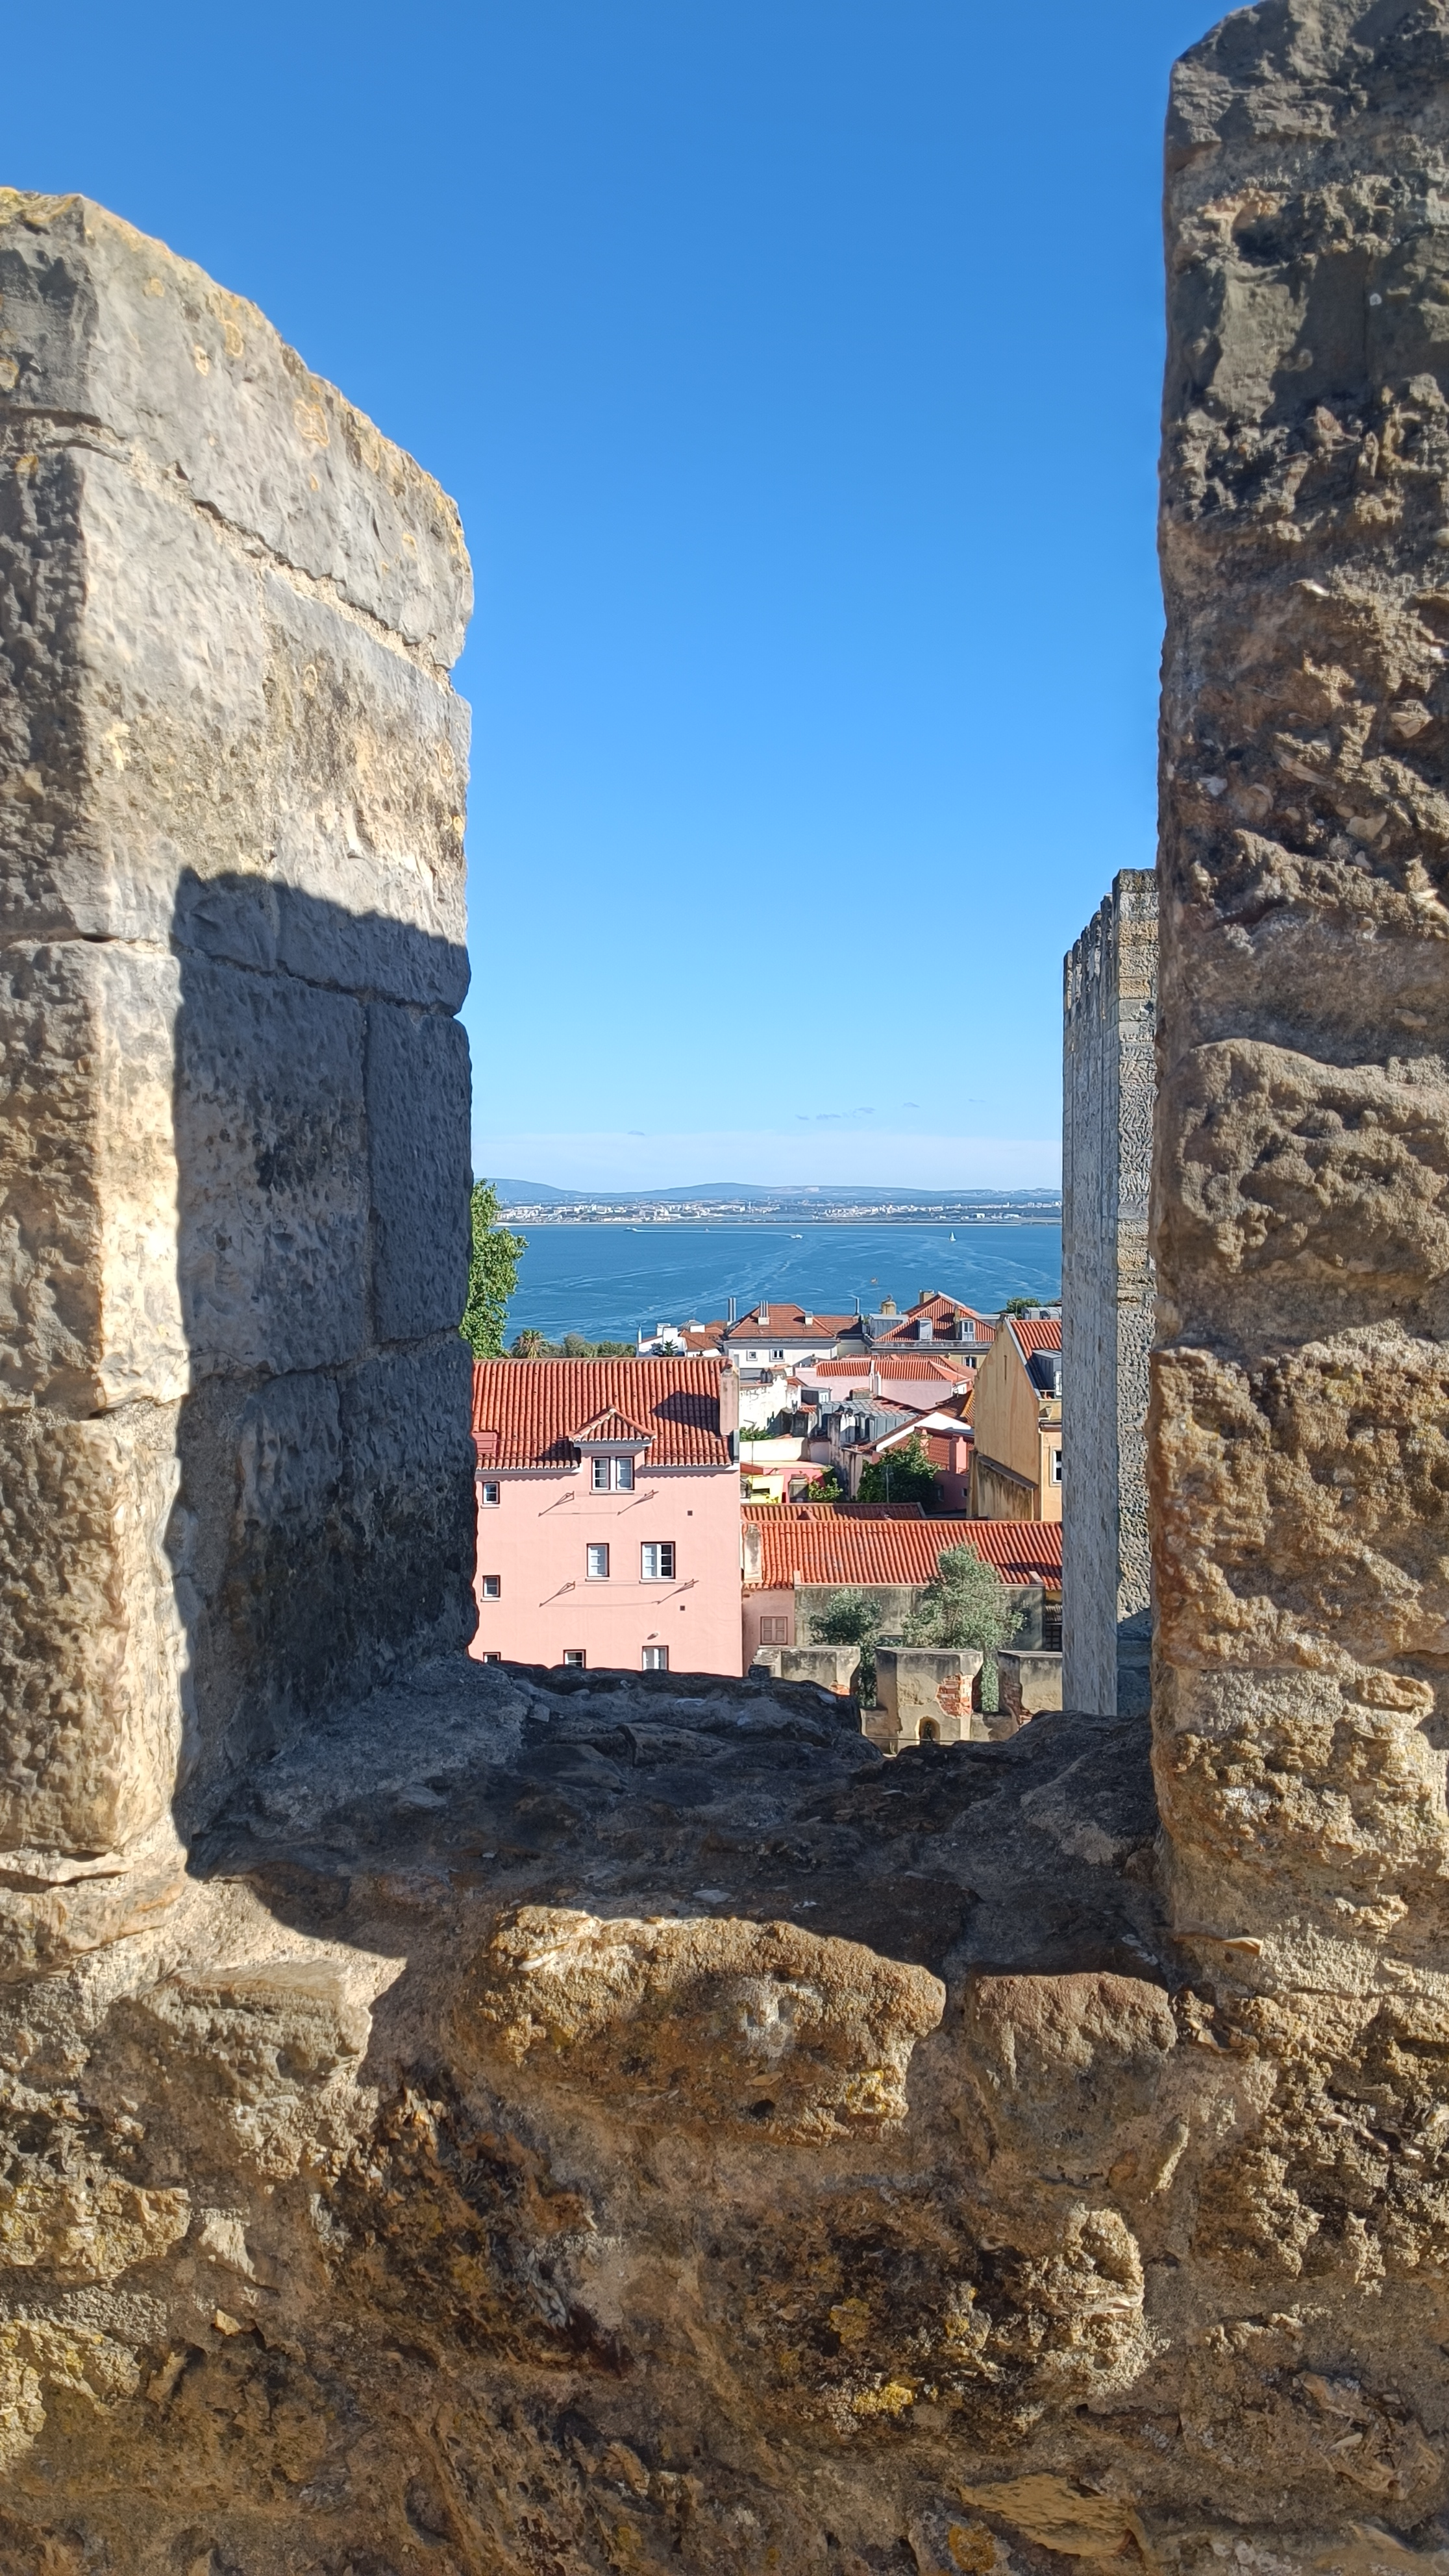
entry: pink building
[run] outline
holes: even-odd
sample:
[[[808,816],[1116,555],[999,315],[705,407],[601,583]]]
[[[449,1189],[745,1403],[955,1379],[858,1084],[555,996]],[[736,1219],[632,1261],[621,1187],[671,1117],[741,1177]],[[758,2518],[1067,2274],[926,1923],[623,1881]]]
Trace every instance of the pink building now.
[[[715,1357],[489,1360],[475,1364],[472,1425],[476,1449],[478,1630],[470,1651],[477,1658],[602,1668],[741,1673],[741,1529],[738,1456],[738,1377]]]

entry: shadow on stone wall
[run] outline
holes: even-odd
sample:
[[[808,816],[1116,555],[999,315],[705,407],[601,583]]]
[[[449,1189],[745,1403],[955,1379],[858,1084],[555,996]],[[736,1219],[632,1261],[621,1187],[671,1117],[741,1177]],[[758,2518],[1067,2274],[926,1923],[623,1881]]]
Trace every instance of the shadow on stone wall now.
[[[180,1308],[190,1372],[177,1435],[181,1482],[165,1534],[182,1637],[184,1727],[175,1807],[181,1831],[195,1831],[240,1771],[294,1738],[344,1694],[362,1694],[426,1656],[463,1647],[471,1628],[472,1498],[468,1354],[456,1330],[466,1295],[470,1163],[468,1041],[454,1014],[467,986],[466,952],[378,913],[359,914],[259,876],[181,877],[172,933],[178,976],[174,1094]]]

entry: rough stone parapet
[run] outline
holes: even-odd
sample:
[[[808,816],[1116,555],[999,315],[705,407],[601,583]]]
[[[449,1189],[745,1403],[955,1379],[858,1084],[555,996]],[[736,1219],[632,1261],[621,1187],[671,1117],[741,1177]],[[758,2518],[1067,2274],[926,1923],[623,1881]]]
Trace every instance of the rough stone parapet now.
[[[871,1737],[889,1751],[927,1741],[950,1744],[986,1739],[995,1723],[972,1711],[973,1688],[984,1662],[980,1650],[878,1645],[875,1651],[877,1711]]]
[[[1178,67],[1169,134],[1168,239],[1170,306],[1162,529],[1168,612],[1162,731],[1162,1067],[1154,1220],[1163,1323],[1151,1448],[1160,1634],[1155,1697],[1159,1783],[1183,1921],[1211,1943],[1251,1938],[1264,1982],[1332,1982],[1370,1993],[1423,1977],[1449,1997],[1449,1841],[1444,1822],[1445,1511],[1438,1460],[1446,1414],[1445,1196],[1449,1157],[1449,774],[1445,762],[1449,426],[1449,241],[1441,211],[1449,174],[1449,32],[1436,11],[1280,3],[1228,20]]]
[[[174,700],[130,674],[128,634],[159,654],[167,587],[145,532],[110,550],[99,505],[32,529],[33,409],[4,501],[3,706],[19,902],[81,900],[80,839],[33,816],[73,778],[106,926],[16,933],[6,1067],[21,1096],[5,1221],[6,1354],[3,1611],[31,1641],[5,1674],[4,1747],[14,1830],[0,1866],[0,2563],[7,2576],[609,2576],[1033,2575],[1110,2561],[1175,2576],[1401,2576],[1442,2566],[1449,2495],[1449,1991],[1443,1968],[1438,1234],[1435,677],[1396,732],[1422,749],[1395,769],[1361,703],[1384,639],[1438,616],[1415,454],[1437,415],[1311,447],[1298,392],[1404,279],[1398,215],[1428,171],[1449,204],[1449,29],[1409,0],[1346,4],[1244,11],[1188,59],[1176,87],[1172,445],[1165,956],[1171,967],[1157,1218],[1169,1304],[1151,1440],[1161,1631],[1154,1804],[1145,1719],[1043,1712],[1005,1741],[907,1745],[888,1763],[811,1683],[417,1663],[417,1637],[448,1628],[472,1524],[448,1381],[452,1181],[450,964],[400,898],[360,912],[257,845],[258,866],[175,856],[175,922],[153,939],[130,847],[166,858],[168,759],[129,815],[118,796]],[[420,782],[353,710],[313,738],[308,653],[255,775],[311,780],[296,800],[365,873]],[[452,725],[421,612],[383,641],[346,547],[291,570],[264,531],[236,559],[365,638]],[[13,215],[60,301],[84,306],[109,218],[49,202]],[[201,549],[228,565],[237,520],[167,496],[178,600],[210,615]],[[1321,844],[1271,807],[1283,751],[1348,806]],[[1306,316],[1254,414],[1242,390],[1247,339],[1298,297]],[[190,1848],[147,1835],[176,1747],[188,1679]],[[233,628],[226,570],[181,711],[205,710]],[[147,486],[152,432],[117,401],[121,498]],[[1384,988],[1418,941],[1423,1029],[1383,1021]],[[347,1655],[393,1676],[369,1697],[339,1688]],[[120,246],[170,293],[165,256],[115,227]],[[191,375],[211,400],[220,359],[196,328]],[[226,807],[228,716],[204,738]],[[177,972],[171,1022],[144,981],[156,962]],[[1321,978],[1293,1004],[1295,945]]]
[[[1066,957],[1064,972],[1063,1258],[1063,1646],[1067,1705],[1097,1710],[1146,1712],[1152,1619],[1145,1458],[1150,1353],[1155,1329],[1153,1268],[1147,1240],[1155,1076],[1157,885],[1153,871],[1120,871],[1106,900]]]
[[[223,1779],[345,1688],[366,1687],[407,1651],[461,1637],[467,1615],[466,1356],[454,1330],[464,1294],[468,1163],[466,1042],[453,1015],[466,985],[462,841],[467,715],[447,684],[472,595],[456,510],[435,484],[296,358],[258,311],[86,200],[0,193],[0,1048],[6,1108],[0,1134],[0,1564],[0,1679],[8,1715],[0,1842],[47,1884],[75,1883],[76,1856],[174,1852],[172,1805],[194,1823]]]

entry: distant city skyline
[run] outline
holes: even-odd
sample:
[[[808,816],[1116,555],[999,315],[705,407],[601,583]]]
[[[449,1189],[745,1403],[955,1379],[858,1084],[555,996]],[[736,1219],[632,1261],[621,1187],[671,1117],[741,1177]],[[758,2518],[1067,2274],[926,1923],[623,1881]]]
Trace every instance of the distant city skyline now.
[[[481,1178],[516,1174],[570,1190],[657,1191],[678,1185],[684,1172],[690,1186],[715,1185],[747,1176],[751,1185],[796,1188],[871,1185],[934,1190],[1060,1188],[1061,1139],[984,1139],[925,1134],[828,1133],[802,1152],[798,1139],[758,1131],[702,1132],[643,1137],[579,1134],[487,1136],[475,1139],[475,1169]]]

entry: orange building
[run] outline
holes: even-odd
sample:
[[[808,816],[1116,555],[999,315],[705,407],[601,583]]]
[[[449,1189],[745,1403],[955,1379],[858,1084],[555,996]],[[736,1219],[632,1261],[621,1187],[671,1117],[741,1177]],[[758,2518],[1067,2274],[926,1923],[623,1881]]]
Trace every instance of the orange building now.
[[[973,1451],[971,1509],[983,1519],[1060,1522],[1062,1517],[1061,1354],[1062,1338],[1060,1317],[1005,1317],[975,1376],[972,1405]]]

